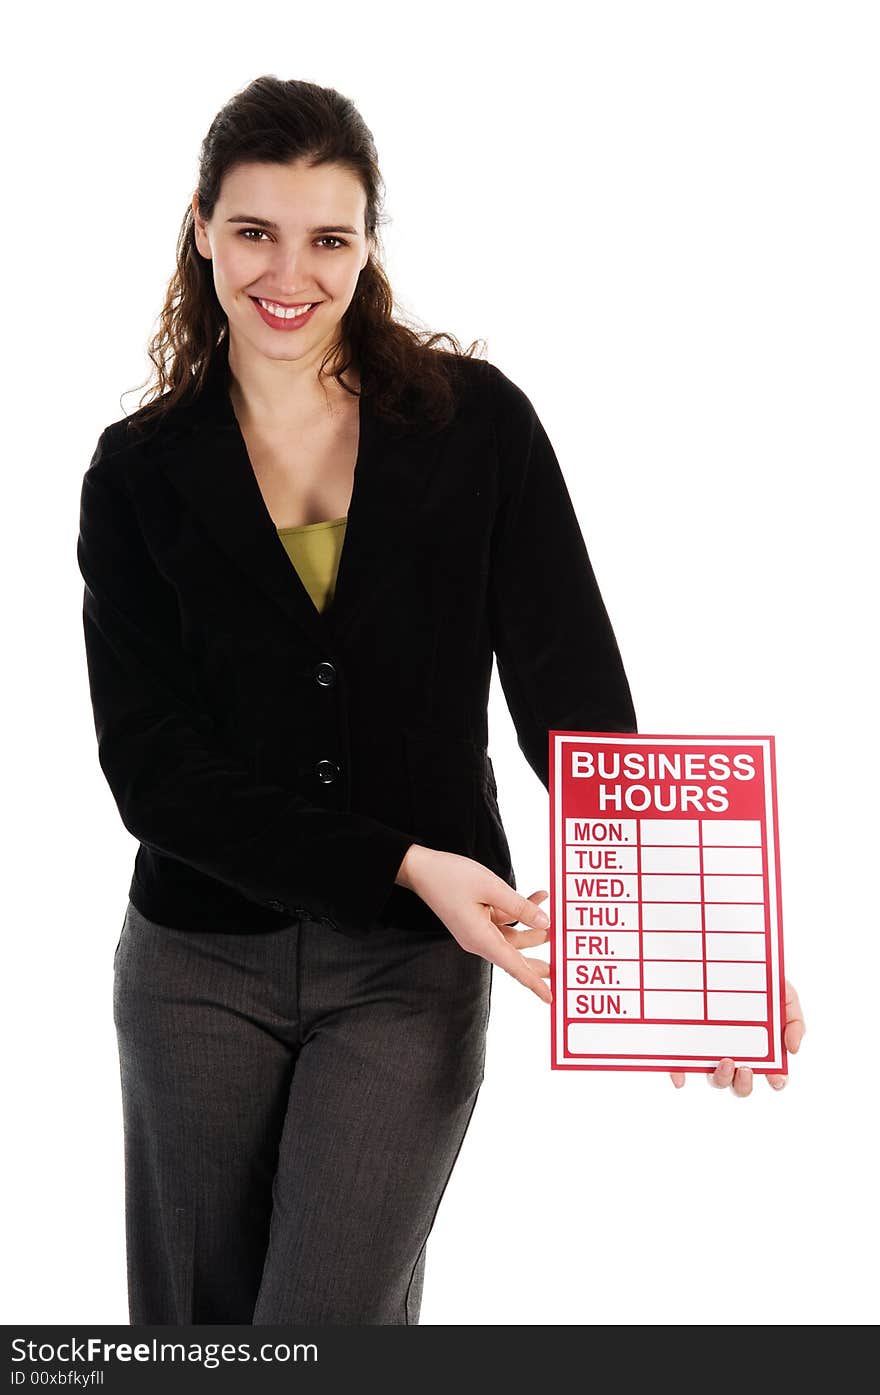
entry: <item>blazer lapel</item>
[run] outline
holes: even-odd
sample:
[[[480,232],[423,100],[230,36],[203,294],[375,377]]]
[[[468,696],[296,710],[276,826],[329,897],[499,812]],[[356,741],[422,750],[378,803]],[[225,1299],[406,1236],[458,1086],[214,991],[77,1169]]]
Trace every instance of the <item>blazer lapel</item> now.
[[[324,648],[349,631],[370,595],[388,583],[418,541],[418,517],[439,455],[442,432],[393,428],[377,417],[366,394],[360,395],[360,434],[353,489],[333,600],[324,612],[318,611],[284,548],[262,496],[228,392],[226,354],[221,353],[198,399],[175,410],[172,430],[161,429],[153,449],[164,473],[220,546],[318,647]]]

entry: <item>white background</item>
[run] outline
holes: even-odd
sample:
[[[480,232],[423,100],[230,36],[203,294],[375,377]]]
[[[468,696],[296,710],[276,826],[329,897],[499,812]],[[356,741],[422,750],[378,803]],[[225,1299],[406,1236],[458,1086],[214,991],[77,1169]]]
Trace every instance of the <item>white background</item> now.
[[[808,1035],[779,1096],[758,1078],[750,1100],[711,1090],[699,1076],[678,1093],[665,1075],[549,1071],[549,1008],[496,970],[486,1083],[429,1243],[422,1324],[863,1323],[876,1321],[876,1074],[873,1026],[878,934],[876,523],[878,334],[877,9],[870,4],[767,0],[515,5],[218,4],[82,5],[16,12],[4,87],[3,337],[7,360],[4,469],[5,791],[5,1323],[126,1322],[121,1104],[112,1009],[112,966],[135,850],[98,767],[81,632],[82,587],[75,556],[80,483],[101,428],[135,407],[181,221],[194,187],[198,146],[217,108],[260,73],[310,79],[353,96],[376,138],[388,191],[387,263],[401,311],[425,327],[488,340],[488,356],[529,393],[560,458],[625,661],[642,732],[776,735],[786,963],[807,1011]],[[548,888],[548,795],[524,761],[496,678],[491,707],[491,748],[521,891]],[[536,536],[522,567],[535,568],[554,539]]]

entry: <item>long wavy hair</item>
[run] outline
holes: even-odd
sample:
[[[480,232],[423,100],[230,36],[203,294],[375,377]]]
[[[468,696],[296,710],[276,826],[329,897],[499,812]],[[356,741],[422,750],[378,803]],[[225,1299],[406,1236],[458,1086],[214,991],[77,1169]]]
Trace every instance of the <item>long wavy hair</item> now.
[[[466,351],[452,333],[419,329],[394,316],[393,293],[379,257],[383,183],[373,136],[352,101],[333,88],[264,74],[231,98],[215,116],[200,148],[197,191],[200,216],[212,218],[224,177],[232,168],[246,162],[285,163],[304,160],[313,165],[335,164],[357,176],[366,197],[365,229],[371,248],[335,343],[325,355],[319,372],[335,378],[344,390],[357,395],[342,377],[353,362],[359,367],[361,386],[379,415],[400,426],[416,420],[438,427],[450,420],[455,404],[455,375],[450,370],[457,359],[472,357],[483,341],[473,341]],[[157,423],[169,410],[198,396],[219,356],[228,353],[229,322],[214,289],[211,261],[202,257],[195,244],[193,208],[188,204],[177,242],[176,266],[148,353],[155,371],[128,425],[139,427]]]

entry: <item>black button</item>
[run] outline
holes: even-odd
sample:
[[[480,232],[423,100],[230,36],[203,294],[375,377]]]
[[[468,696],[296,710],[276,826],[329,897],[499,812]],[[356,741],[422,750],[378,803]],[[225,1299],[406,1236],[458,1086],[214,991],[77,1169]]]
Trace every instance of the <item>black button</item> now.
[[[267,905],[271,908],[278,911],[284,911],[286,908],[283,902],[274,899],[268,901]]]
[[[334,665],[329,661],[323,661],[317,665],[315,672],[315,678],[319,685],[326,687],[332,687],[336,681],[336,671]]]
[[[315,769],[316,774],[319,780],[323,783],[332,783],[337,777],[339,773],[339,766],[332,761],[324,759],[317,762]]]

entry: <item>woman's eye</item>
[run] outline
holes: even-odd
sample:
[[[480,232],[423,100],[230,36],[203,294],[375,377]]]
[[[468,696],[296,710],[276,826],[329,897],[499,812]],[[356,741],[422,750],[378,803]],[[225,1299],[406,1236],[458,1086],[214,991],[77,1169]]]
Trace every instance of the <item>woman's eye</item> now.
[[[240,230],[239,235],[247,240],[257,240],[261,237],[266,235],[265,230],[256,228],[248,228]],[[349,245],[344,240],[332,235],[328,235],[318,239],[318,243],[326,243],[331,242],[338,245],[327,250],[336,250],[340,247]],[[257,234],[256,238],[252,238],[250,234]]]

